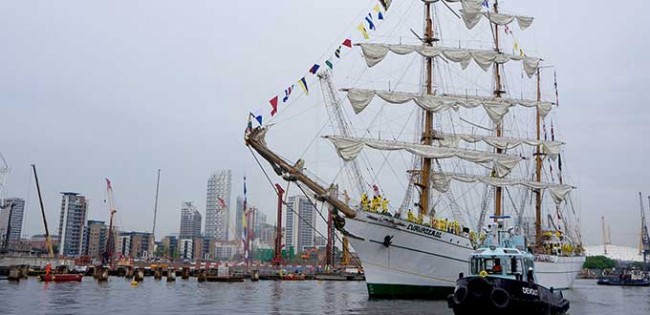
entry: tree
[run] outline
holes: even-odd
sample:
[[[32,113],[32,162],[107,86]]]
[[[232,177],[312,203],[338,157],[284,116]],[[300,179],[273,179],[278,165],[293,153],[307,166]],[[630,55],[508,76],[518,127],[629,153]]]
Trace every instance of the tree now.
[[[602,256],[590,256],[586,257],[585,264],[584,262],[583,268],[592,269],[600,269],[600,270],[613,268],[617,265],[616,261],[609,258],[601,255]]]

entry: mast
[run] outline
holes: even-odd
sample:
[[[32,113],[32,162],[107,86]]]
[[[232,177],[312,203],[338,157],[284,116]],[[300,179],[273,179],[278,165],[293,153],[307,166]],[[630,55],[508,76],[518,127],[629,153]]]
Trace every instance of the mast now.
[[[41,193],[39,182],[36,170],[35,164],[31,164],[33,171],[35,179],[41,212],[45,229],[46,237],[46,245],[48,249],[49,256],[50,258],[54,257],[54,254],[50,236],[47,222],[44,209]]]
[[[603,240],[604,254],[607,255],[607,239],[605,225],[605,221],[604,216],[601,216],[602,226],[602,236]]]
[[[498,217],[502,215],[502,187],[496,187],[495,194],[495,216],[494,221],[496,222]],[[501,90],[501,77],[499,65],[498,63],[495,63],[495,85],[494,94],[496,98],[501,98],[504,91]],[[500,52],[499,37],[499,29],[498,24],[494,23],[494,28],[495,50],[498,54]],[[503,137],[502,126],[502,122],[498,122],[496,126],[496,137]],[[493,6],[495,14],[498,14],[498,0],[496,0]],[[500,154],[503,153],[503,149],[497,149],[496,152]]]
[[[419,213],[426,216],[429,210],[430,188],[430,181],[432,162],[431,158],[424,157],[422,160],[421,181],[418,186],[420,186],[422,190],[419,203],[420,206]],[[435,42],[433,24],[431,14],[431,2],[427,1],[425,3],[426,18],[425,25],[425,36],[424,41],[427,46],[433,46],[434,40]],[[433,113],[429,111],[424,111],[424,128],[422,136],[422,143],[431,146],[433,142]],[[433,95],[433,58],[429,57],[426,61],[426,95]]]
[[[650,255],[650,236],[648,230],[642,199],[642,195],[640,191],[639,195],[640,199],[641,223],[641,239],[642,251],[644,266],[644,270],[648,271],[648,262]],[[648,198],[649,206],[650,208],[650,195]]]
[[[536,246],[539,246],[541,243],[541,238],[542,234],[541,230],[542,222],[541,224],[542,215],[541,211],[542,205],[542,191],[538,189],[535,192],[536,199],[535,202],[535,233]],[[537,145],[536,150],[535,159],[536,163],[536,181],[541,183],[542,162],[541,149],[541,145]],[[536,138],[539,142],[541,139],[541,118],[539,106],[536,111]],[[541,70],[537,69],[537,90],[536,94],[538,103],[541,100],[541,84],[540,71]]]

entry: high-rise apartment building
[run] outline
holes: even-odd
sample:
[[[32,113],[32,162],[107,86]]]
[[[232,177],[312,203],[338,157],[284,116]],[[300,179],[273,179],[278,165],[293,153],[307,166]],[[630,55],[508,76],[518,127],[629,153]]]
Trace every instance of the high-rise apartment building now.
[[[207,185],[206,211],[205,228],[205,235],[220,240],[228,240],[229,237],[228,232],[229,226],[231,189],[232,181],[232,170],[221,170],[212,174],[208,180]]]
[[[254,236],[255,238],[259,238],[261,231],[262,226],[266,224],[267,222],[267,218],[266,214],[262,213],[258,208],[254,207],[253,208],[253,218],[254,216],[253,224]]]
[[[124,256],[135,258],[147,258],[153,256],[153,248],[151,248],[153,241],[153,234],[145,232],[120,232],[120,233],[116,247],[116,252]]]
[[[60,237],[59,254],[66,256],[78,256],[82,254],[82,246],[84,226],[86,219],[88,203],[85,197],[77,193],[69,192],[64,192],[62,198],[61,208],[58,233]]]
[[[236,200],[235,219],[235,234],[233,238],[239,240],[241,239],[242,235],[243,220],[244,210],[244,201],[243,197],[239,196],[238,196]]]
[[[84,228],[83,243],[82,249],[82,254],[90,257],[91,258],[100,259],[102,254],[106,251],[106,244],[108,233],[108,228],[104,221],[87,220],[87,224]]]
[[[286,210],[285,221],[284,243],[287,249],[294,247],[294,254],[301,252],[306,249],[314,247],[314,239],[316,223],[316,209],[307,197],[303,196],[291,196],[288,200],[288,205]]]
[[[183,202],[181,209],[181,214],[180,229],[179,238],[192,238],[201,236],[201,225],[202,217],[200,213],[196,207],[190,202]]]
[[[0,244],[6,244],[20,240],[22,231],[24,208],[25,210],[25,201],[20,198],[6,198],[3,203],[0,203],[1,208],[0,211]]]

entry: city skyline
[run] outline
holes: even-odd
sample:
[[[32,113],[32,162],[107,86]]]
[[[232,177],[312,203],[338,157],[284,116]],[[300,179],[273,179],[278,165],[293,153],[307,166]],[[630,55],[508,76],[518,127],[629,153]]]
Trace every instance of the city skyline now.
[[[10,49],[0,52],[0,60],[7,75],[0,79],[0,92],[5,96],[0,109],[13,117],[0,124],[2,153],[13,171],[6,182],[4,196],[26,199],[24,235],[44,233],[29,164],[37,163],[50,227],[54,231],[60,191],[78,191],[90,199],[88,217],[108,221],[103,178],[111,178],[114,184],[118,225],[129,230],[152,231],[157,168],[162,169],[157,235],[172,233],[178,228],[177,206],[184,200],[194,200],[204,209],[206,175],[215,169],[233,169],[233,191],[239,191],[242,177],[247,174],[250,204],[255,204],[271,218],[275,216],[273,187],[242,142],[245,121],[251,109],[269,109],[268,98],[286,89],[286,83],[303,74],[324,53],[331,53],[345,36],[358,33],[346,26],[348,21],[357,21],[359,12],[368,12],[368,3],[338,0],[325,2],[293,1],[289,4],[256,11],[257,3],[237,2],[225,8],[219,3],[154,3],[125,10],[111,4],[70,1],[87,15],[54,3],[8,2],[1,5],[0,17],[8,26],[0,30],[0,36]],[[639,12],[647,11],[647,2],[631,1],[632,18],[611,15],[604,6],[589,6],[593,11],[580,27],[570,26],[571,17],[584,15],[584,3],[519,1],[507,4],[512,12],[536,12],[530,41],[520,43],[526,51],[537,53],[557,68],[561,118],[555,121],[557,135],[569,145],[563,161],[578,190],[577,204],[586,245],[601,243],[599,220],[603,214],[612,226],[613,243],[636,247],[639,221],[638,192],[650,193],[650,187],[643,180],[648,177],[644,157],[649,145],[637,138],[647,132],[648,98],[644,92],[650,65],[640,54],[648,43]],[[293,23],[272,23],[252,40],[222,29],[247,29],[251,21],[269,19],[291,17]],[[320,90],[313,84],[310,95],[300,99],[303,110],[317,112],[322,105]],[[296,131],[308,124],[321,124],[323,117],[309,117],[291,129],[294,138],[311,136]],[[311,171],[327,174],[328,166],[312,156],[304,160]],[[614,41],[600,41],[598,34],[640,34],[636,36],[622,36]],[[301,147],[284,154],[292,160],[301,156]],[[286,185],[266,166],[272,181]],[[363,62],[358,52],[345,57]],[[272,47],[267,54],[259,54],[259,47]],[[340,25],[314,22],[346,21]],[[614,19],[606,24],[597,16]],[[278,34],[294,34],[299,40]],[[287,119],[280,111],[278,121]],[[336,83],[347,83],[342,77]]]

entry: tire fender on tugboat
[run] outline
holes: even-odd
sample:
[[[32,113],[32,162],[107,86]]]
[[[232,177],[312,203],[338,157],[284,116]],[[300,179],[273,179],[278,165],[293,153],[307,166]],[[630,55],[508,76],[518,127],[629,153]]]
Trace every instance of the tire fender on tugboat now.
[[[468,295],[468,291],[467,287],[463,286],[459,286],[453,294],[453,302],[457,305],[464,303]]]
[[[490,294],[490,299],[493,305],[498,309],[505,309],[509,306],[510,300],[510,294],[505,290],[501,288],[494,288]]]
[[[486,279],[482,277],[477,277],[479,278],[474,278],[469,281],[468,284],[468,291],[473,295],[478,298],[479,298],[490,292],[491,285],[490,284]]]

